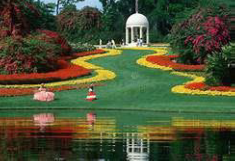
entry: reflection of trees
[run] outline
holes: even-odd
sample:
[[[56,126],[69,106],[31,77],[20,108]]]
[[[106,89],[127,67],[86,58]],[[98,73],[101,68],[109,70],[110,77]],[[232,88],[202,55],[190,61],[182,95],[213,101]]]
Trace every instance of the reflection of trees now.
[[[233,138],[235,132],[231,131],[214,129],[202,129],[198,131],[178,131],[177,134],[177,140],[171,143],[170,147],[171,159],[192,161],[202,161],[206,160],[211,161],[211,160],[215,161],[229,159],[229,160],[235,157],[235,153],[234,153],[233,149],[235,149],[235,142]]]
[[[167,161],[172,159],[169,158],[171,157],[170,154],[170,143],[168,142],[161,142],[155,143],[157,142],[153,142],[151,143],[150,144],[150,153],[151,151],[150,155],[149,160],[159,160],[163,161],[163,160]]]

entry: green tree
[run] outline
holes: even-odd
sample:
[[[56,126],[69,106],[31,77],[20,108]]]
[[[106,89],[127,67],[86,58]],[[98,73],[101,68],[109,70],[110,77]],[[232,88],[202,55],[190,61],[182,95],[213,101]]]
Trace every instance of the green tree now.
[[[61,6],[62,8],[62,9],[69,5],[74,4],[85,0],[57,0],[56,7],[56,13],[58,16],[59,12]]]
[[[96,8],[90,7],[86,7],[81,10],[77,10],[73,8],[74,7],[68,8],[66,7],[58,16],[58,23],[59,29],[70,41],[77,42],[85,42],[98,41],[98,36],[102,26],[102,22],[101,19],[102,13]]]

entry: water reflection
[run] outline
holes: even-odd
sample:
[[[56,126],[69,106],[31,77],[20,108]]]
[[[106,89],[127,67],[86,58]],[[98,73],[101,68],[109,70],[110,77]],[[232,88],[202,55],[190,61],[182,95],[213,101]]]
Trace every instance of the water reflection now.
[[[51,125],[53,125],[54,119],[54,114],[52,113],[39,113],[41,114],[37,114],[33,115],[34,124],[35,126],[39,126],[40,127],[40,131],[43,132],[44,132],[45,127]]]
[[[140,124],[133,125],[127,122],[120,124],[120,118],[116,117],[98,115],[94,112],[89,112],[80,117],[58,117],[53,113],[42,113],[34,114],[30,117],[0,117],[0,160],[6,161],[11,160],[24,161],[39,160],[43,161],[64,160],[74,161],[79,160],[115,160],[119,161],[123,160],[136,161],[140,160],[143,161],[154,160],[166,161],[171,160],[206,161],[235,160],[235,139],[233,139],[235,135],[235,120],[216,120],[194,119],[174,117],[167,119],[158,120],[153,118],[146,119]]]

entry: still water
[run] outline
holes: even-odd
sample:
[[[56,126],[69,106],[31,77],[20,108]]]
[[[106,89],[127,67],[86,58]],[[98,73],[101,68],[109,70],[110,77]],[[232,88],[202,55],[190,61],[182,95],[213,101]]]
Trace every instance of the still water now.
[[[166,113],[115,111],[1,111],[0,118],[0,161],[91,161],[155,161],[206,161],[235,160],[235,118],[232,114],[223,116],[218,114],[186,114]]]

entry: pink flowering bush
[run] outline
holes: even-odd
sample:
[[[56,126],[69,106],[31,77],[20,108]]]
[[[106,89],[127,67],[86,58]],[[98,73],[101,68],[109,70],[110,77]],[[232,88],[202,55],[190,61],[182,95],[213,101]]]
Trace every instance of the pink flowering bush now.
[[[204,63],[204,61],[207,55],[211,55],[214,52],[221,52],[223,46],[229,43],[230,38],[228,29],[227,24],[226,24],[224,19],[217,16],[211,17],[213,16],[208,16],[210,17],[205,18],[205,22],[199,23],[197,27],[198,33],[194,35],[189,35],[184,42],[186,46],[190,44],[189,46],[191,46],[194,52],[194,53],[198,55],[198,61],[200,61],[200,63]]]
[[[179,57],[178,61],[182,63],[189,64],[204,64],[206,59],[208,55],[210,55],[214,52],[221,52],[223,46],[229,43],[230,39],[227,21],[227,15],[223,7],[213,8],[201,8],[194,14],[184,21],[173,26],[170,37],[170,42],[173,50],[179,53]]]

